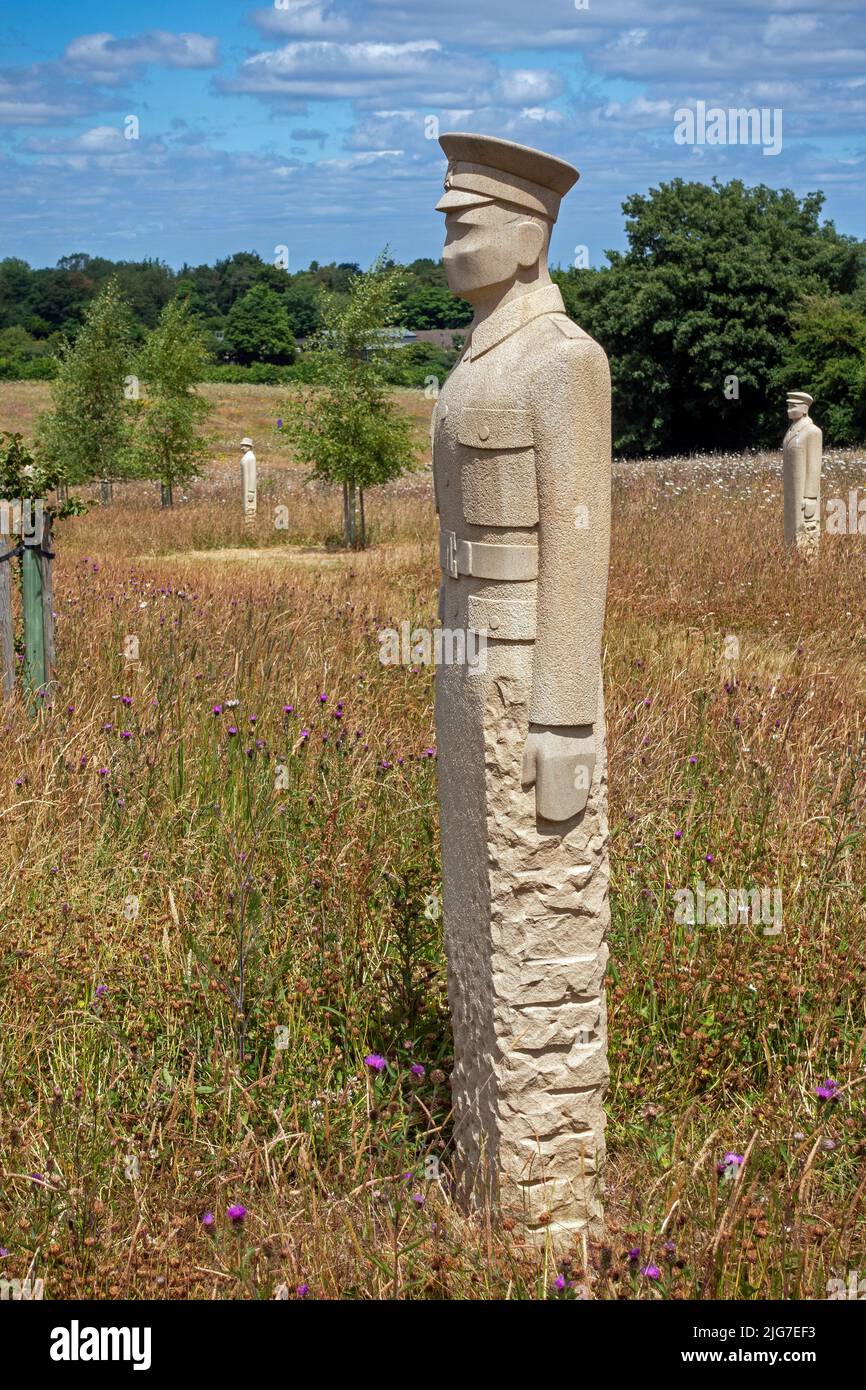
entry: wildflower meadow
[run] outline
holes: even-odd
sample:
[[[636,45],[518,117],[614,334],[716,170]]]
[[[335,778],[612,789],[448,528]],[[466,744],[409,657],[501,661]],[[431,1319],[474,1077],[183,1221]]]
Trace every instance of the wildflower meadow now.
[[[812,567],[783,553],[778,455],[711,456],[617,465],[605,655],[611,819],[610,1062],[605,1241],[576,1241],[564,1259],[534,1249],[490,1211],[464,1212],[452,1190],[451,1045],[443,958],[431,667],[380,661],[381,631],[436,626],[436,529],[429,469],[369,494],[369,550],[340,550],[340,498],[296,468],[277,428],[282,389],[211,386],[221,438],[213,463],[166,515],[155,487],[131,483],[55,529],[58,678],[52,699],[33,713],[19,696],[4,705],[0,1087],[0,1260],[4,1279],[41,1278],[51,1299],[817,1299],[864,1268],[864,882],[866,543],[860,535],[828,535]],[[779,892],[781,920],[678,913],[675,892],[701,884],[705,893]],[[259,438],[259,517],[244,527],[231,449],[240,419]],[[845,496],[863,474],[863,458],[842,451],[826,460],[825,493]],[[0,407],[26,432],[43,385],[0,385]],[[422,392],[402,392],[421,437],[430,412]]]

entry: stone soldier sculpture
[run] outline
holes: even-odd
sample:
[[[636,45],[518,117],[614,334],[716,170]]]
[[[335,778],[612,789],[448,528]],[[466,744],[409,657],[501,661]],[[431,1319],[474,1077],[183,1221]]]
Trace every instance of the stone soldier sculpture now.
[[[815,555],[820,545],[820,490],[822,459],[822,432],[807,414],[814,399],[806,392],[790,391],[787,396],[787,414],[791,422],[783,441],[784,532],[786,544],[795,547],[805,555]]]
[[[244,523],[250,524],[254,521],[257,511],[257,464],[256,457],[253,451],[253,440],[246,436],[241,442],[241,446],[245,451],[241,459],[241,474],[244,514]]]
[[[436,679],[444,922],[455,1052],[453,1087],[458,1174],[464,1192],[521,1218],[534,1239],[566,1243],[577,1232],[600,1229],[606,1063],[606,1021],[603,986],[608,918],[606,783],[601,661],[610,531],[610,377],[603,349],[569,319],[546,262],[550,234],[562,197],[579,177],[571,165],[530,148],[473,134],[445,134],[439,141],[450,162],[439,207],[446,217],[445,267],[450,288],[476,310],[463,353],[440,393],[431,425],[442,574],[439,611],[444,630],[486,632],[486,665],[438,664]]]

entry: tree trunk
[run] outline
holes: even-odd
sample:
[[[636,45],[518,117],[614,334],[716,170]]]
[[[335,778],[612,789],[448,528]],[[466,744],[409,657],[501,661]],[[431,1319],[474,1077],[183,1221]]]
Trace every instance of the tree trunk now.
[[[350,548],[355,548],[355,488],[353,483],[343,483],[344,495],[344,532],[346,545]]]
[[[161,504],[164,508],[173,506],[173,491],[171,483],[161,483]]]
[[[364,499],[364,492],[363,488],[359,488],[360,526],[360,540],[359,549],[365,549],[367,544],[366,532]]]

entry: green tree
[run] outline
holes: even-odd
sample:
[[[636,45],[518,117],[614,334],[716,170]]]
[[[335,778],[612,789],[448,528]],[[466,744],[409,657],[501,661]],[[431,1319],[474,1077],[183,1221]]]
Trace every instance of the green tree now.
[[[866,435],[866,315],[849,299],[840,296],[810,295],[803,299],[792,315],[793,334],[785,346],[781,365],[776,375],[779,396],[788,389],[806,389],[815,399],[814,415],[828,444],[843,445],[862,441]]]
[[[61,349],[57,375],[51,387],[52,407],[41,415],[37,423],[37,452],[63,486],[103,478],[118,479],[130,476],[130,412],[125,393],[132,352],[132,330],[129,314],[115,280],[110,280],[97,298],[87,308],[84,321],[74,343],[65,338]]]
[[[138,359],[138,371],[147,388],[147,396],[138,402],[138,418],[133,447],[133,457],[137,475],[157,478],[162,486],[163,505],[172,505],[174,484],[184,485],[199,472],[199,465],[206,459],[208,441],[202,434],[202,424],[211,408],[195,389],[202,378],[210,359],[201,330],[186,299],[174,298],[163,308],[156,326],[147,337]]]
[[[283,297],[289,319],[291,329],[295,337],[305,339],[314,335],[321,326],[321,311],[320,294],[315,284],[307,276],[300,275],[289,278]]]
[[[408,328],[415,330],[462,327],[471,321],[473,314],[472,307],[465,301],[453,295],[447,287],[434,284],[422,284],[409,293],[403,303],[402,323]]]
[[[616,447],[627,453],[736,448],[778,439],[779,407],[774,385],[793,315],[804,294],[849,294],[864,277],[864,244],[838,233],[831,223],[819,221],[824,196],[817,192],[800,199],[788,190],[744,186],[740,181],[708,185],[677,180],[624,202],[629,249],[624,253],[609,252],[607,269],[572,271],[563,276],[570,313],[607,349],[612,366]]]
[[[345,303],[332,295],[325,300],[322,331],[307,356],[314,365],[318,384],[291,398],[283,409],[284,431],[293,447],[296,457],[311,470],[310,476],[343,486],[345,545],[363,549],[367,541],[363,490],[397,477],[413,465],[417,452],[409,419],[397,411],[388,397],[383,363],[387,353],[382,330],[393,324],[400,272],[386,267],[386,252],[382,252],[367,273],[359,272],[349,280]]]
[[[285,304],[278,293],[263,284],[256,284],[231,306],[226,319],[226,335],[237,361],[243,364],[254,362],[289,363],[293,361],[296,347]]]

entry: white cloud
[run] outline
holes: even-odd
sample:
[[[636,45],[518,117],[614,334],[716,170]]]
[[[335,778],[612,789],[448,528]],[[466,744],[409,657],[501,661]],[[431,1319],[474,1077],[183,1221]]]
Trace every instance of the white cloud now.
[[[290,43],[278,49],[260,53],[244,61],[233,79],[222,84],[225,90],[254,94],[267,99],[350,100],[380,104],[389,94],[406,93],[420,100],[442,105],[455,104],[454,97],[469,90],[491,90],[496,80],[496,69],[485,60],[446,52],[437,39],[425,39],[401,43],[363,41],[347,44],[325,41]]]
[[[137,67],[155,65],[177,69],[207,69],[217,67],[219,59],[217,39],[194,33],[172,33],[161,30],[154,30],[126,39],[119,39],[106,32],[79,36],[68,44],[61,61],[68,71],[97,83],[110,84],[120,81]]]
[[[545,102],[560,94],[563,88],[563,80],[558,74],[545,69],[515,69],[504,71],[497,82],[493,94],[494,100],[508,106],[521,106],[530,102],[534,104]]]
[[[321,3],[317,0],[286,0],[279,8],[274,4],[267,8],[256,10],[250,17],[251,22],[262,34],[310,38],[333,38],[349,32],[352,26],[349,17],[336,13],[336,6],[332,3]]]

